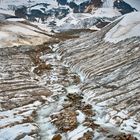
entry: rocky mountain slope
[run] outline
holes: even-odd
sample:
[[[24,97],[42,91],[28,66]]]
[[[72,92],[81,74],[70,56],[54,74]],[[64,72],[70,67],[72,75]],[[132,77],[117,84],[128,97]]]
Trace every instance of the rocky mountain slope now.
[[[139,106],[140,70],[140,32],[140,20],[139,18],[140,12],[134,12],[117,18],[118,11],[112,9],[105,7],[97,10],[93,15],[80,13],[72,15],[72,13],[63,20],[58,21],[59,24],[63,23],[63,27],[69,29],[69,25],[65,24],[70,22],[75,24],[75,28],[84,25],[84,23],[90,23],[96,17],[111,19],[105,27],[93,31],[85,29],[85,26],[76,30],[70,30],[66,32],[53,33],[47,32],[48,28],[47,24],[35,23],[31,23],[25,19],[15,18],[6,19],[9,13],[1,14],[0,27],[0,114],[0,140],[140,140],[140,110]],[[111,10],[115,11],[110,16],[109,11]],[[87,21],[87,17],[92,20]],[[80,23],[80,18],[84,20]],[[57,26],[54,27],[58,30]]]
[[[81,36],[81,38],[77,40],[73,40],[67,41],[59,45],[58,51],[64,64],[68,65],[71,69],[79,74],[83,83],[80,86],[82,93],[85,102],[92,104],[94,110],[97,114],[95,118],[96,122],[104,126],[107,126],[112,123],[111,130],[114,124],[117,128],[122,131],[126,131],[135,135],[139,137],[139,105],[139,83],[140,85],[139,78],[139,60],[140,56],[139,52],[140,42],[140,38],[134,36],[130,38],[120,41],[114,44],[115,43],[105,42],[104,38],[109,30],[116,25],[117,21],[107,27],[96,33]],[[125,37],[128,34],[125,32]],[[126,29],[123,28],[122,31]],[[133,30],[133,28],[130,29]]]

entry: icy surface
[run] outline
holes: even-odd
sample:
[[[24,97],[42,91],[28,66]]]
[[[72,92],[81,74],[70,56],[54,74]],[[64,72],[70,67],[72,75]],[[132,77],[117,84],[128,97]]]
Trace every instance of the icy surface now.
[[[129,14],[128,14],[124,16],[122,20],[107,33],[105,37],[105,40],[108,41],[115,43],[116,43],[122,40],[126,40],[125,39],[137,36],[140,36],[140,32],[138,32],[140,29],[140,12],[134,12]]]

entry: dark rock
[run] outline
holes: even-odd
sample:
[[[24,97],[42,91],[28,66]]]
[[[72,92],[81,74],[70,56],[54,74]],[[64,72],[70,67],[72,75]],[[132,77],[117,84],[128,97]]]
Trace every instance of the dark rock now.
[[[126,14],[132,12],[136,10],[137,12],[137,10],[129,5],[129,4],[122,0],[115,0],[113,4],[113,7],[118,9],[121,14]]]
[[[75,100],[79,100],[83,99],[83,97],[77,94],[68,94],[67,96],[70,100],[75,101]]]
[[[89,131],[88,131],[84,133],[83,137],[77,139],[80,140],[92,140],[94,135],[93,132]]]
[[[62,138],[63,137],[59,134],[57,134],[53,136],[52,140],[61,140]]]
[[[138,140],[138,139],[134,137],[130,134],[125,134],[123,133],[114,137],[114,140]]]
[[[18,7],[15,11],[15,16],[19,17],[20,18],[25,18],[26,20],[27,7],[23,6]]]

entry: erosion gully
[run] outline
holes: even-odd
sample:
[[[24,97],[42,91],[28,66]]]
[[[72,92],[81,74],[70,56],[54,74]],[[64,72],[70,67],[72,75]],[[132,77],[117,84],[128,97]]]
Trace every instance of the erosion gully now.
[[[17,79],[13,81],[11,76],[11,79],[7,76],[3,82],[0,83],[4,85],[3,87],[10,82],[12,88],[6,89],[9,93],[9,97],[5,97],[5,101],[1,107],[6,114],[9,108],[11,110],[16,114],[22,114],[20,117],[24,117],[25,120],[21,122],[15,121],[14,120],[12,126],[10,122],[7,126],[3,126],[1,129],[14,126],[21,124],[34,124],[31,129],[31,132],[20,132],[14,139],[18,140],[23,139],[31,140],[29,139],[40,140],[103,140],[122,140],[126,139],[130,140],[134,140],[133,136],[122,133],[115,127],[111,124],[107,124],[107,125],[99,123],[104,117],[102,108],[99,113],[85,100],[81,88],[84,84],[84,81],[81,81],[81,78],[78,74],[71,70],[71,68],[63,64],[60,56],[56,53],[56,49],[59,47],[58,42],[45,43],[41,45],[31,49],[27,48],[23,45],[21,48],[25,47],[23,50],[18,48],[20,54],[14,54],[14,48],[11,53],[18,58],[20,56],[22,64],[18,66],[19,62],[15,64],[15,68],[20,67],[17,71],[15,75]],[[14,102],[12,96],[16,97],[17,90],[21,96],[15,99],[17,104],[13,103]],[[11,102],[12,104],[7,107],[5,102],[6,102],[8,98],[12,98]],[[27,116],[21,113],[28,111],[33,110]],[[19,72],[23,74],[25,79],[18,77]],[[7,115],[3,115],[0,119],[5,119]],[[26,65],[30,65],[30,67],[26,69],[25,68]],[[13,67],[11,72],[16,72]],[[3,129],[0,133],[0,134],[4,133]],[[6,93],[1,90],[2,94]],[[10,56],[5,55],[6,58]],[[20,70],[22,66],[24,69]],[[16,88],[17,84],[19,89]],[[33,96],[29,96],[30,93]],[[32,129],[34,125],[35,129]],[[27,80],[26,78],[30,78]],[[18,104],[20,101],[20,105]],[[35,102],[38,101],[39,103]]]

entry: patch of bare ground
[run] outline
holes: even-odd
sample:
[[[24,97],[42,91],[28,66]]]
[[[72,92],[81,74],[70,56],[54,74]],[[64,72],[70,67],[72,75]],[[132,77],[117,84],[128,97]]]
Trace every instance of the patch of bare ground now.
[[[66,109],[62,111],[57,114],[53,115],[51,115],[52,122],[57,126],[58,130],[62,133],[62,132],[66,132],[72,130],[73,130],[77,127],[77,123],[76,112],[73,112],[75,111],[68,109]]]

